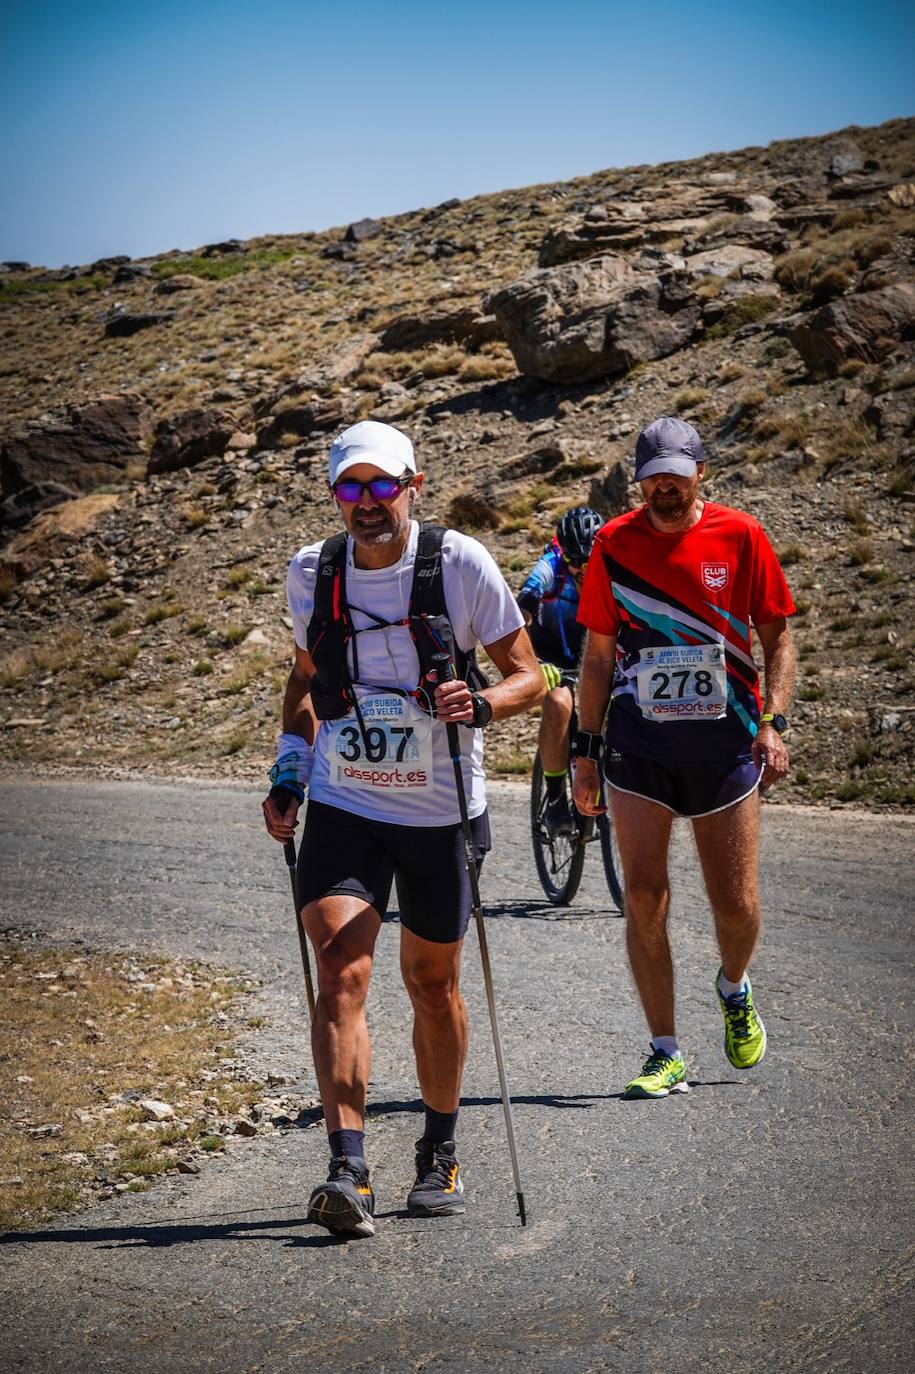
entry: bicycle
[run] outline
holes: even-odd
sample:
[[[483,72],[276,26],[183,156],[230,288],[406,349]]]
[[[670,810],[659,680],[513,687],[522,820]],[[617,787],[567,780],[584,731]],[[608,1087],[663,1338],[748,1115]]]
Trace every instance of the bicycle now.
[[[597,836],[610,895],[621,915],[623,911],[623,896],[620,878],[621,868],[609,811],[595,818],[582,816],[571,803],[571,808],[575,823],[575,832],[549,835],[544,819],[547,797],[539,748],[534,759],[531,789],[531,827],[535,863],[540,881],[546,895],[553,905],[565,906],[571,903],[580,885],[587,847]],[[578,680],[578,673],[565,671],[561,676],[560,685],[567,687],[573,692],[573,706],[569,729],[570,751],[566,785],[571,798],[572,769],[574,762],[574,742],[577,726],[574,695]]]

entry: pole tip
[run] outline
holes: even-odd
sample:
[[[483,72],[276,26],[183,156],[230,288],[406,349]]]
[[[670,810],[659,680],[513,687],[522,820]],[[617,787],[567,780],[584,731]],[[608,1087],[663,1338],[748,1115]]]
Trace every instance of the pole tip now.
[[[526,1210],[524,1197],[523,1193],[519,1192],[516,1195],[518,1203],[518,1211],[522,1227],[526,1227]]]

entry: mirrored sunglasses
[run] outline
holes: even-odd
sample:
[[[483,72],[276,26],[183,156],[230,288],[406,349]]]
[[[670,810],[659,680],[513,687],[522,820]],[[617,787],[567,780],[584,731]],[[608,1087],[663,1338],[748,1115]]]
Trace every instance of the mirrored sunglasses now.
[[[412,474],[406,474],[400,478],[386,477],[375,478],[365,483],[350,479],[342,478],[335,483],[331,489],[336,499],[348,503],[354,503],[360,500],[364,491],[368,489],[374,501],[383,501],[393,499],[412,482]]]
[[[339,502],[359,502],[364,492],[371,492],[372,499],[376,502],[389,502],[415,479],[411,472],[401,477],[372,477],[371,482],[357,482],[348,477],[343,477],[330,488]]]

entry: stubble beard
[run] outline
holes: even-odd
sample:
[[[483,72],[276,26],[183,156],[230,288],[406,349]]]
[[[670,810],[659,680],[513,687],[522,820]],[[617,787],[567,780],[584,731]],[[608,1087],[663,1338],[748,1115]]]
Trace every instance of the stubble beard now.
[[[368,548],[382,546],[395,541],[405,533],[408,525],[408,517],[396,519],[390,511],[380,507],[372,513],[373,525],[368,528],[360,524],[358,519],[354,514],[351,531],[352,537],[356,545]]]
[[[668,492],[656,492],[651,497],[649,503],[652,512],[658,520],[664,523],[673,523],[679,521],[686,515],[693,504],[695,499],[693,493],[685,494],[678,491]]]

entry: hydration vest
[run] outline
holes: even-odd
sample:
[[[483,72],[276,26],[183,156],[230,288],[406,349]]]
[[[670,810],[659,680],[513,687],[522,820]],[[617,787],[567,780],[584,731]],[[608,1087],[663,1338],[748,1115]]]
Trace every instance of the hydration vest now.
[[[358,681],[357,635],[395,626],[408,626],[419,659],[420,675],[416,688],[407,692],[427,714],[434,716],[434,689],[439,679],[432,655],[447,653],[454,665],[455,677],[468,683],[473,691],[487,685],[488,681],[476,662],[474,650],[462,651],[456,644],[444,597],[441,548],[446,528],[424,522],[420,526],[407,616],[391,623],[360,607],[359,611],[377,623],[358,631],[353,626],[345,588],[347,533],[341,532],[323,542],[320,552],[315,586],[314,609],[308,626],[306,646],[316,669],[310,688],[312,705],[319,720],[335,720],[358,708],[354,688]],[[353,673],[349,668],[347,650],[352,643]]]

